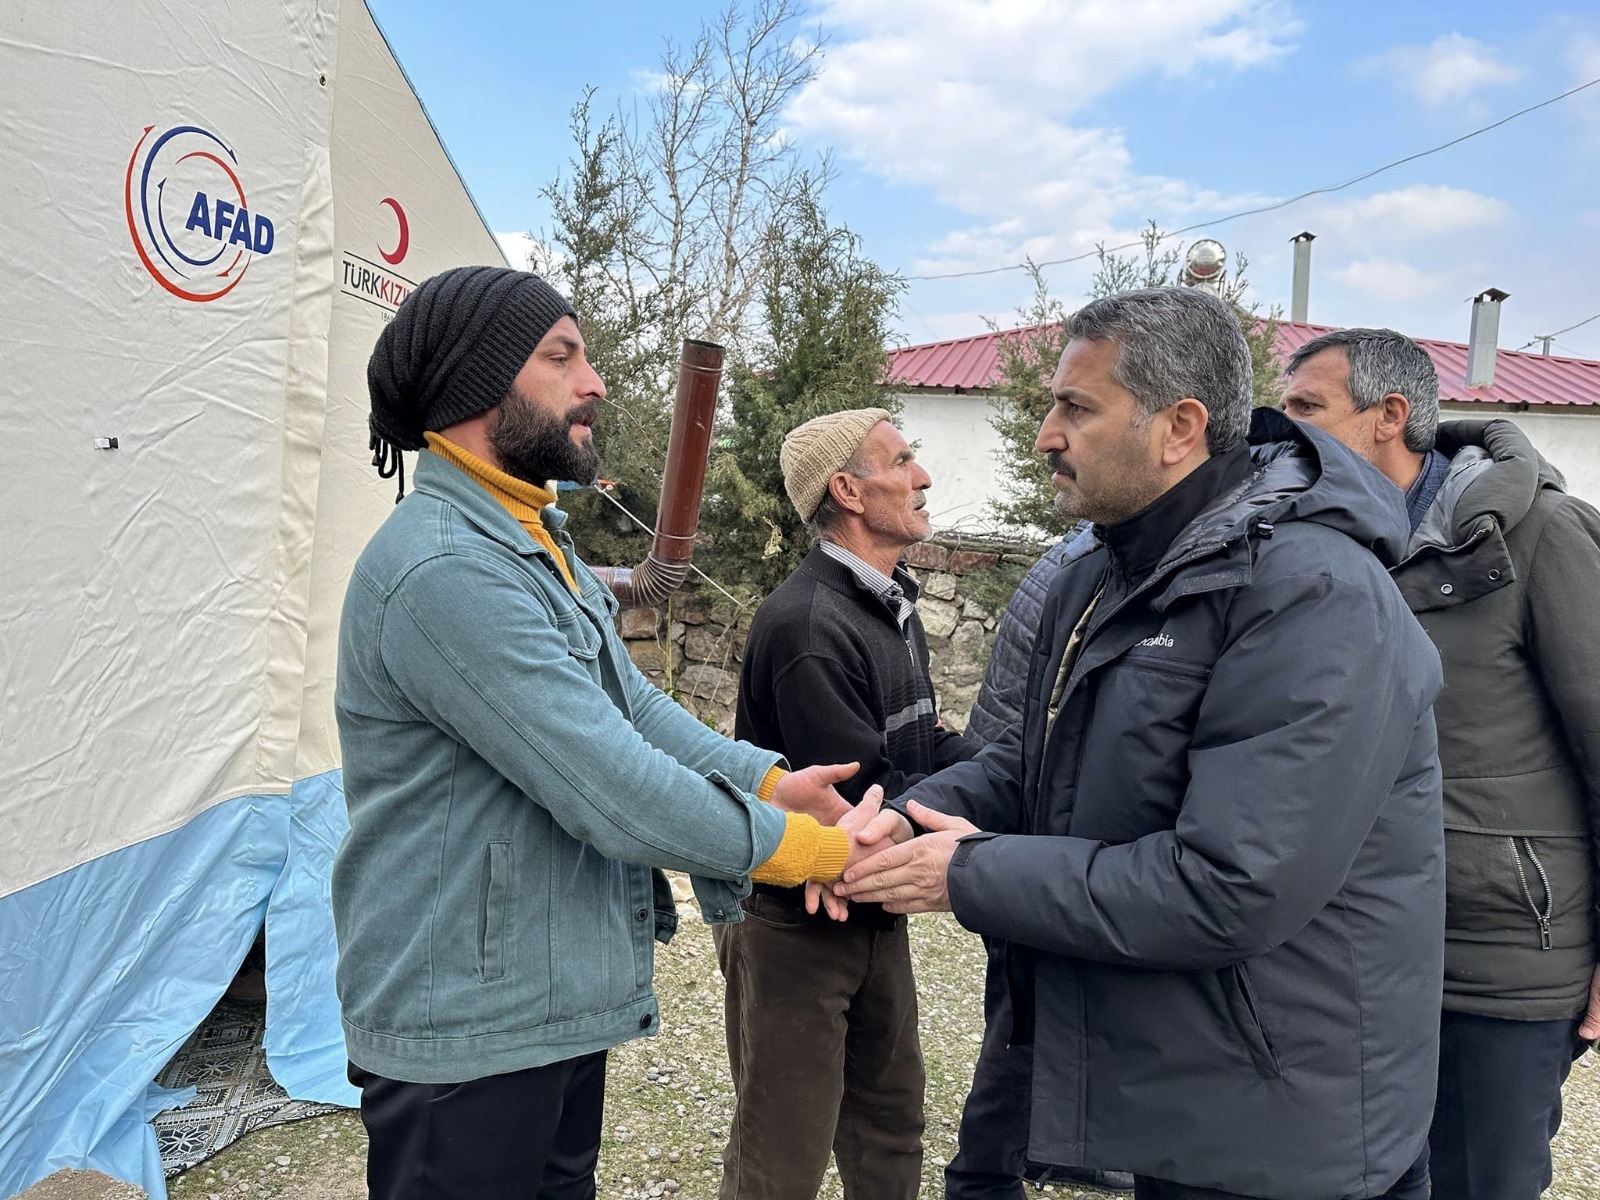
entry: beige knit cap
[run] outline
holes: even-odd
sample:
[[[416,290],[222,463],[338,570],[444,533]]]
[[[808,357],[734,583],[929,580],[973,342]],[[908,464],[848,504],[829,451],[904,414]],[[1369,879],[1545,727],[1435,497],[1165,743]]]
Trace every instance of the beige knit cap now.
[[[844,467],[876,424],[891,418],[890,411],[878,408],[866,408],[826,414],[805,422],[786,435],[780,450],[780,465],[787,493],[803,521],[809,521],[824,499],[830,477]]]

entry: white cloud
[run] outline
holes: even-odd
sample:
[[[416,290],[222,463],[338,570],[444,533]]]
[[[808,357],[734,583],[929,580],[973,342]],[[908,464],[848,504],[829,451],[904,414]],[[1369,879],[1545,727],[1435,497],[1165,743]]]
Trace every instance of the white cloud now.
[[[533,270],[532,264],[541,245],[527,232],[497,232],[494,236],[510,266],[519,270]]]
[[[1472,99],[1485,88],[1513,83],[1522,78],[1521,70],[1496,58],[1490,47],[1474,39],[1454,32],[1442,35],[1429,44],[1395,46],[1361,63],[1362,72],[1382,76],[1403,91],[1414,95],[1425,104],[1435,108],[1459,104]]]
[[[1370,258],[1353,262],[1342,268],[1330,272],[1330,277],[1354,291],[1381,302],[1408,302],[1430,297],[1440,290],[1446,280],[1436,273],[1426,272],[1407,262],[1380,258]]]
[[[1309,202],[1297,209],[1297,219],[1320,236],[1332,236],[1348,244],[1358,243],[1394,245],[1453,236],[1466,232],[1490,228],[1511,220],[1512,208],[1502,200],[1477,192],[1452,186],[1418,184],[1348,200],[1328,199]]]
[[[548,273],[562,265],[567,259],[560,251],[525,232],[496,232],[494,236],[510,266],[516,269]]]
[[[974,222],[944,238],[910,267],[916,272],[984,267],[1030,255],[1048,258],[1090,250],[1094,242],[1128,232],[1126,224],[1158,209],[1170,218],[1242,201],[1136,171],[1120,131],[1076,121],[1086,109],[1133,80],[1154,74],[1187,77],[1248,68],[1281,57],[1299,26],[1271,0],[1132,0],[1065,4],[1037,0],[830,0],[820,19],[836,35],[819,76],[793,100],[786,116],[798,137],[836,150],[886,179],[923,187]]]

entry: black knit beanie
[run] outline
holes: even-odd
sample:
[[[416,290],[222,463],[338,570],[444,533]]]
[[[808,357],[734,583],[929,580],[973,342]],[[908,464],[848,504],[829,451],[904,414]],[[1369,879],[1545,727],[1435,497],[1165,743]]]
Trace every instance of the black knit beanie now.
[[[539,342],[560,318],[576,315],[569,302],[537,275],[504,267],[476,266],[451,269],[425,280],[408,296],[378,338],[368,364],[370,446],[381,478],[399,474],[397,501],[404,493],[404,467],[400,451],[424,448],[424,431],[438,431],[497,406]]]

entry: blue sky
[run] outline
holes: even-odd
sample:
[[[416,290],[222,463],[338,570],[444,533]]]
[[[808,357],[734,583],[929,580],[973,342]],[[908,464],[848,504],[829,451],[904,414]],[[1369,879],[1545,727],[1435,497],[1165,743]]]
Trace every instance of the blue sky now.
[[[839,169],[829,205],[882,264],[911,276],[1062,257],[1133,236],[1148,217],[1171,229],[1332,183],[1447,140],[1600,75],[1600,17],[1592,5],[1221,0],[828,0],[808,10],[828,45],[820,74],[789,108],[787,129],[805,154],[831,152]],[[1507,349],[1600,312],[1600,86],[1478,138],[1341,192],[1204,232],[1249,257],[1254,298],[1288,306],[1291,236],[1304,228],[1316,232],[1310,319],[1331,324],[1387,324],[1419,336],[1466,340],[1472,295],[1491,285],[1507,291],[1500,342]],[[588,85],[601,109],[638,102],[666,38],[687,40],[718,5],[692,2],[541,6],[484,0],[371,0],[373,9],[490,223],[498,232],[540,231],[549,219],[539,192],[571,155],[566,113]],[[911,283],[901,308],[900,336],[912,343],[982,332],[986,316],[1008,325],[1029,294],[1025,276],[1014,274]],[[1556,352],[1600,358],[1600,320],[1557,340]],[[1050,269],[1051,288],[1069,302],[1083,293],[1087,265]]]

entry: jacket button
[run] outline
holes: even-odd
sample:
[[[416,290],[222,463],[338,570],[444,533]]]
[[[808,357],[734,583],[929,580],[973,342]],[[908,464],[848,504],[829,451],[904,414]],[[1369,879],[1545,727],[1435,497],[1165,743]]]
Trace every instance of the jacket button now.
[[[654,1021],[654,1017],[652,1013],[645,1013],[639,1020],[639,1028],[643,1030],[651,1027]]]
[[[1454,589],[1452,584],[1446,583],[1440,587],[1441,594],[1448,595],[1453,593]]]
[[[719,921],[723,921],[727,919],[726,912],[722,909],[719,908],[713,912],[713,918]]]
[[[651,911],[647,908],[641,906],[636,910],[634,915],[637,922],[644,923],[648,918]]]
[[[1497,569],[1491,569],[1488,573],[1488,578],[1492,581],[1498,580],[1501,576],[1501,572]]]

